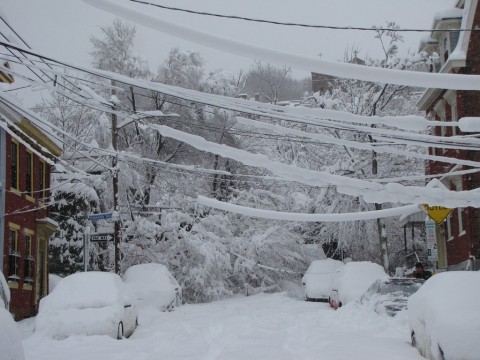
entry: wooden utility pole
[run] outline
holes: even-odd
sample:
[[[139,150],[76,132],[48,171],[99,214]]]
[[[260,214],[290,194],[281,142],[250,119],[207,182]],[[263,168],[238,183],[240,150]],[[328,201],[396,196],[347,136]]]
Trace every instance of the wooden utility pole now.
[[[113,111],[111,116],[112,136],[112,147],[115,152],[115,154],[112,159],[112,165],[113,175],[112,179],[113,197],[113,210],[115,214],[114,223],[114,235],[115,257],[115,273],[120,274],[121,253],[120,249],[121,237],[120,220],[119,201],[118,196],[119,192],[118,183],[118,171],[117,166],[118,162],[117,149],[118,132],[117,125],[117,116]],[[111,83],[112,87],[111,93],[113,102],[113,110],[117,109],[116,108],[115,100],[116,92],[115,87],[116,83],[113,79]]]

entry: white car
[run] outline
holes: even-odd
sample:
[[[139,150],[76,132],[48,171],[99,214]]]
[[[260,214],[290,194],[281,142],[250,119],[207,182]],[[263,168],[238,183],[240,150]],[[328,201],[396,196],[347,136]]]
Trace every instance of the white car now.
[[[329,302],[332,307],[336,309],[362,296],[375,281],[381,279],[388,279],[389,277],[384,270],[383,267],[375,263],[365,261],[363,262],[349,262],[337,273],[332,281],[332,291],[330,295]]]
[[[8,307],[10,299],[10,290],[1,270],[0,273],[0,355],[2,360],[24,360],[24,353],[19,332],[16,324],[12,316],[8,311]]]
[[[343,262],[332,259],[326,259],[322,260],[316,260],[312,262],[303,277],[302,282],[305,287],[305,301],[313,301],[328,302],[329,297],[332,289],[332,280],[337,273],[345,266]]]
[[[416,347],[425,358],[433,360],[480,360],[480,273],[473,271],[453,271],[438,274],[427,280],[418,291],[408,299],[408,319],[411,332],[412,345]]]
[[[35,332],[57,339],[62,339],[72,335],[107,335],[119,339],[130,336],[134,331],[138,323],[138,317],[134,297],[118,275],[105,272],[82,272],[65,277],[50,294],[41,300],[38,314],[35,321]]]
[[[168,311],[181,305],[182,301],[182,289],[176,280],[164,265],[156,263],[142,264],[132,266],[128,268],[124,275],[124,281],[136,298],[139,306],[152,306],[157,308],[162,311]]]

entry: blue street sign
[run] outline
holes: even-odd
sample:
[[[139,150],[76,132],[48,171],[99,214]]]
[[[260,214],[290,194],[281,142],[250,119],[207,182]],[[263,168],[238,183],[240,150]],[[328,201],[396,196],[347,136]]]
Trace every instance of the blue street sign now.
[[[88,220],[93,221],[95,221],[107,219],[111,219],[112,217],[112,213],[102,213],[98,214],[92,214],[88,216]]]

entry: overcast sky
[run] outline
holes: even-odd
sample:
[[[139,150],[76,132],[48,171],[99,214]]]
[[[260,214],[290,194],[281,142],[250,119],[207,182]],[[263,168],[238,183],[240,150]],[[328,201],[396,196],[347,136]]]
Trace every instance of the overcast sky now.
[[[384,25],[387,20],[397,22],[402,28],[431,28],[433,15],[438,11],[454,6],[455,0],[270,0],[149,0],[160,4],[197,10],[291,22],[297,22],[326,25],[361,26]],[[377,40],[373,39],[373,32],[322,30],[286,27],[223,19],[173,12],[131,3],[127,0],[115,0],[120,3],[175,23],[242,42],[306,56],[317,56],[320,52],[326,60],[342,60],[346,46],[358,47],[360,57],[377,57],[382,54]],[[33,48],[47,54],[85,65],[90,65],[90,35],[100,36],[100,27],[110,25],[115,17],[78,0],[1,0],[0,11]],[[200,52],[204,58],[209,69],[220,68],[234,72],[242,68],[248,69],[253,60],[228,54],[179,39],[169,34],[159,33],[137,24],[136,51],[148,60],[151,70],[155,70],[173,46]],[[422,33],[405,33],[402,51],[417,50]]]

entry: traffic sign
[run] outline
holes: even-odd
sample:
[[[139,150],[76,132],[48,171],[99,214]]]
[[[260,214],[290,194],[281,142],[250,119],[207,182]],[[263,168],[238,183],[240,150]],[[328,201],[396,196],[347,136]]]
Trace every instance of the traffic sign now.
[[[440,206],[429,206],[428,204],[424,204],[420,206],[427,214],[433,221],[439,225],[448,217],[453,210],[452,208],[448,208]]]
[[[107,219],[111,219],[113,215],[113,213],[101,213],[97,214],[92,214],[88,216],[88,220],[93,221],[95,221]]]
[[[438,252],[436,244],[429,244],[427,245],[428,255],[428,260],[433,261],[437,261],[438,259]]]
[[[99,242],[112,241],[114,238],[113,233],[98,233],[90,235],[90,241],[93,242]]]

